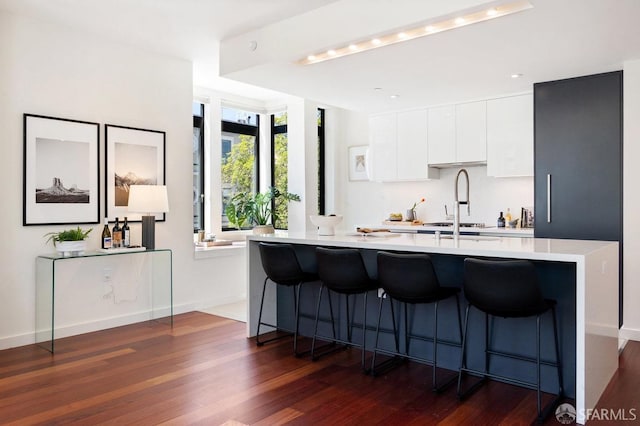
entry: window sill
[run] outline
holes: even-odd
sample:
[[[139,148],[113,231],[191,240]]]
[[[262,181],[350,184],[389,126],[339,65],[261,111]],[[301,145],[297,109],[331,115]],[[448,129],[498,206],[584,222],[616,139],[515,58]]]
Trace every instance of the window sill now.
[[[225,246],[203,247],[194,247],[194,259],[198,260],[203,259],[239,255],[244,254],[246,249],[246,241],[234,241],[231,245]]]

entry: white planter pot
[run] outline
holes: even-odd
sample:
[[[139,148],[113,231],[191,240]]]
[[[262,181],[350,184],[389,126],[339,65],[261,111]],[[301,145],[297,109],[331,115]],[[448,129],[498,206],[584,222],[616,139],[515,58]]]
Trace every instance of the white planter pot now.
[[[88,243],[84,240],[79,241],[61,241],[56,243],[56,250],[64,257],[68,257],[73,256],[82,255],[86,249]]]
[[[259,235],[266,234],[273,234],[275,231],[273,225],[256,225],[253,229],[253,234]]]

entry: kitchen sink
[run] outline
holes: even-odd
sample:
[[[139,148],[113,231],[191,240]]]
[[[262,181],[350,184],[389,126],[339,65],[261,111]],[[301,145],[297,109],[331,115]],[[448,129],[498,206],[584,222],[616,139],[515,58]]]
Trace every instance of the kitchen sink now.
[[[431,223],[423,223],[423,226],[436,227],[451,227],[453,226],[453,222],[433,222]],[[482,223],[469,223],[464,222],[460,223],[460,228],[467,227],[471,227],[484,228],[486,224]]]

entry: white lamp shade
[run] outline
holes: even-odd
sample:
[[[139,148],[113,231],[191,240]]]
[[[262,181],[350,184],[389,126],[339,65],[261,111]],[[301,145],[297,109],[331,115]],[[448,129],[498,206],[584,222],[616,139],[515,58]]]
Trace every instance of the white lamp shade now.
[[[128,209],[130,212],[143,213],[163,213],[169,211],[168,198],[166,186],[162,185],[131,185],[129,189]]]

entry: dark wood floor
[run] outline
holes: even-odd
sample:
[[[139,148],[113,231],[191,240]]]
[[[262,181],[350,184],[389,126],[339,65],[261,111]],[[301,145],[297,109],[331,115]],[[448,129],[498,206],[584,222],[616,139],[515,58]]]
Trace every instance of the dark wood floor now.
[[[256,348],[254,341],[245,338],[245,324],[197,312],[176,316],[173,329],[162,323],[148,322],[57,340],[55,356],[34,345],[0,351],[0,424],[84,424],[136,424],[269,425],[286,424],[312,425],[439,424],[507,425],[530,424],[535,420],[535,392],[492,381],[462,404],[456,399],[454,387],[437,396],[429,390],[430,367],[415,363],[407,363],[381,377],[364,376],[359,370],[358,350],[345,350],[313,362],[306,358],[297,359],[291,355],[291,340]],[[601,400],[600,406],[615,409],[640,408],[640,343],[630,342],[621,357],[621,367]],[[552,415],[545,424],[559,425]]]

